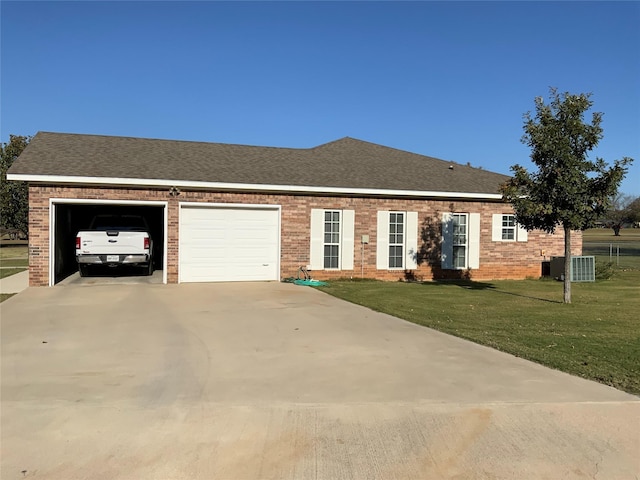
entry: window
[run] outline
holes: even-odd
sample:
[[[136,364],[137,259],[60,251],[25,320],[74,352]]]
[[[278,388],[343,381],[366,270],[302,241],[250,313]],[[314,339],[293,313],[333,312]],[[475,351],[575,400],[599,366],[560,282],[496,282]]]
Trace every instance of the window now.
[[[389,218],[389,268],[403,268],[404,251],[404,213],[390,213]]]
[[[417,269],[418,249],[418,213],[409,211],[405,212],[377,211],[376,266],[378,270],[401,269],[410,270]]]
[[[329,269],[333,268],[335,269],[339,268],[340,248],[340,211],[325,211],[324,216],[324,268]]]
[[[510,213],[508,214],[500,213],[498,214],[493,214],[492,225],[492,241],[497,242],[526,242],[528,239],[528,231],[518,224],[515,219],[515,215]]]
[[[458,269],[462,269],[466,268],[467,264],[467,216],[466,214],[452,214],[453,238],[453,268]]]
[[[502,235],[501,233],[502,240],[515,240],[516,227],[515,220],[515,215],[502,215]]]
[[[442,230],[441,263],[442,268],[447,270],[454,269],[475,269],[480,268],[480,213],[442,213]]]
[[[345,270],[354,270],[354,253],[355,247],[354,242],[355,214],[354,210],[324,209],[311,209],[310,222],[310,240],[309,263],[312,270],[334,269]]]

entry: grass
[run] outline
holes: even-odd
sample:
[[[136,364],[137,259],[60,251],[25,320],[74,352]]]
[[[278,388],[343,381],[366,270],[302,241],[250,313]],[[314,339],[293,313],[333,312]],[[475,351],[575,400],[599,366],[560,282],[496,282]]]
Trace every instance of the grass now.
[[[28,259],[28,247],[25,245],[3,245],[0,249],[0,263],[4,264],[5,259]]]
[[[0,267],[28,267],[28,258],[15,259],[11,258],[13,259],[0,259]]]
[[[370,281],[337,281],[319,290],[354,303],[481,344],[569,373],[599,382],[640,396],[640,258],[631,256],[636,267],[615,270],[616,274],[611,280],[572,284],[572,304],[562,304],[562,283],[547,279],[514,281],[401,283]],[[627,243],[640,242],[640,230],[636,235],[625,236]],[[585,245],[598,236],[586,231]]]
[[[0,278],[4,278],[26,270],[29,262],[28,257],[28,250],[27,246],[21,245],[22,246],[4,245],[0,250],[0,268]]]
[[[0,249],[0,267],[5,267],[0,269],[0,278],[5,278],[28,269],[28,247],[25,245],[2,245]],[[15,295],[13,294],[0,294],[0,303]]]
[[[640,229],[622,229],[619,236],[615,236],[612,229],[600,228],[593,228],[595,229],[590,229],[583,232],[583,242],[588,243],[626,243],[635,242],[640,243]]]
[[[611,262],[618,267],[622,269],[640,269],[640,229],[622,229],[619,236],[614,236],[612,229],[591,229],[584,232],[583,241],[583,255],[595,255],[597,260],[603,262]]]
[[[21,272],[26,270],[26,268],[4,268],[0,269],[0,278],[5,278],[10,276]]]

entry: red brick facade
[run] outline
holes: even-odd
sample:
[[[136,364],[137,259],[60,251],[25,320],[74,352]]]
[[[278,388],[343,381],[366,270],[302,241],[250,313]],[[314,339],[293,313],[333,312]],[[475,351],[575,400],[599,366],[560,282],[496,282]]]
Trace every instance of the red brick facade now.
[[[511,213],[510,207],[502,203],[483,201],[365,198],[281,194],[212,192],[208,191],[182,191],[178,197],[170,197],[168,189],[90,188],[32,185],[29,190],[29,224],[30,285],[35,286],[49,285],[49,199],[69,199],[168,202],[168,216],[167,281],[175,284],[178,280],[179,202],[195,202],[276,205],[281,206],[281,278],[295,276],[299,267],[310,264],[310,209],[346,209],[355,211],[354,269],[349,271],[313,271],[313,277],[319,279],[362,277],[395,280],[409,278],[428,280],[435,278],[458,278],[466,273],[458,271],[442,271],[439,266],[437,247],[428,242],[437,241],[441,214],[446,212],[479,213],[481,230],[480,243],[480,268],[468,272],[473,280],[518,279],[541,276],[541,261],[552,256],[562,256],[564,251],[562,231],[552,235],[537,231],[528,232],[528,242],[492,242],[492,215],[496,213]],[[376,246],[377,212],[382,210],[418,212],[419,233],[420,264],[414,272],[376,269]],[[582,253],[582,237],[580,231],[572,234],[572,248],[574,256]],[[363,235],[369,235],[370,243],[364,247],[364,256],[360,240]]]

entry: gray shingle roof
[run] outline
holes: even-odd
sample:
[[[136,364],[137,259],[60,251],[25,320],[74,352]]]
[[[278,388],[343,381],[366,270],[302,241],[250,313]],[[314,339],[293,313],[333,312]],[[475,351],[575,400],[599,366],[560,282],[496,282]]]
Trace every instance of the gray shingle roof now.
[[[105,177],[175,181],[178,186],[182,182],[205,182],[359,189],[372,189],[497,194],[499,186],[508,176],[379,145],[347,137],[309,149],[280,148],[183,141],[61,133],[39,132],[9,170],[14,175],[81,177]]]

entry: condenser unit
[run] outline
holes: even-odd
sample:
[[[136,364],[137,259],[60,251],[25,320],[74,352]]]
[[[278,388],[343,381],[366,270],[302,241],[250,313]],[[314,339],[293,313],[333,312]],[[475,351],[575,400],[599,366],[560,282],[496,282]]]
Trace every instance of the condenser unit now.
[[[595,281],[595,256],[571,256],[570,281],[573,282],[591,282]],[[550,277],[558,279],[563,279],[564,275],[564,257],[551,257],[550,266]]]

